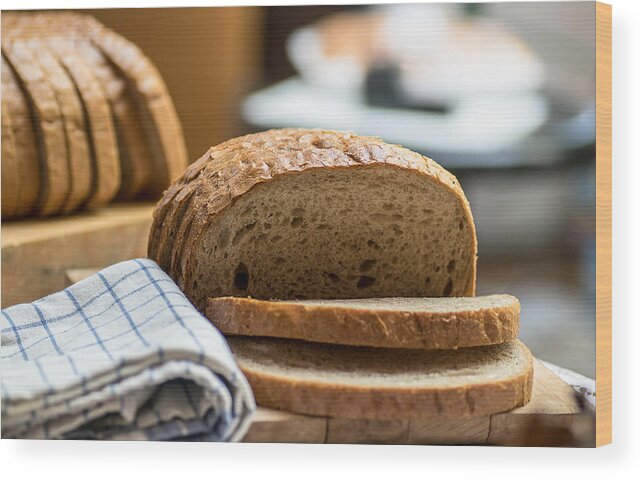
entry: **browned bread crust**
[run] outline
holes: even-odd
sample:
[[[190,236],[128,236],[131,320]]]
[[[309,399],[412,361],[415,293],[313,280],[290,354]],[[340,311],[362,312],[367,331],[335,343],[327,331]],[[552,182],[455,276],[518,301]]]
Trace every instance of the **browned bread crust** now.
[[[502,343],[516,339],[519,328],[520,304],[515,297],[506,295],[454,298],[379,298],[359,300],[293,301],[265,301],[248,298],[228,297],[208,299],[207,316],[218,329],[225,334],[287,338],[326,343],[361,346],[420,349],[453,349]]]
[[[396,420],[429,419],[460,419],[503,412],[526,404],[531,398],[533,378],[533,362],[530,351],[518,340],[498,345],[447,351],[403,350],[326,345],[268,338],[229,337],[229,342],[239,365],[250,384],[258,405],[303,414],[360,419]]]

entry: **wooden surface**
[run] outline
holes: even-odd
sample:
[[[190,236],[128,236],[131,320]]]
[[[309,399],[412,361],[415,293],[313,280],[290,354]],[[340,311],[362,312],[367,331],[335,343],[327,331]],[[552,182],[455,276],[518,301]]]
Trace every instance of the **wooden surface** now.
[[[146,256],[146,244],[154,205],[146,203],[131,204],[117,204],[98,210],[64,217],[18,221],[2,224],[2,307],[34,300],[62,289],[66,286],[65,274],[67,270],[81,268],[100,267],[128,259]]]
[[[612,153],[611,149],[612,123],[611,111],[612,107],[611,35],[612,19],[611,5],[596,3],[596,343],[596,395],[597,399],[596,416],[596,447],[611,443],[612,429],[611,419],[612,409],[612,331],[611,326],[612,276],[611,245],[612,226],[611,222],[612,206]]]
[[[593,423],[592,411],[583,412],[572,388],[543,366],[540,362],[535,361],[534,387],[532,400],[525,406],[510,412],[461,420],[439,421],[380,421],[331,418],[307,416],[260,408],[249,431],[244,438],[244,442],[392,444],[461,444],[523,446],[572,445],[575,429],[585,429]]]

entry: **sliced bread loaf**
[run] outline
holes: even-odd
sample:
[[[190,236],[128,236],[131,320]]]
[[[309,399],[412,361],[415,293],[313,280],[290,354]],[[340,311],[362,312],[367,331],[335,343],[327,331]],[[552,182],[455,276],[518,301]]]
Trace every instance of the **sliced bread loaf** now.
[[[27,43],[19,39],[9,38],[3,38],[2,51],[14,70],[28,101],[35,128],[40,160],[39,169],[29,171],[29,178],[40,176],[40,187],[38,206],[39,213],[44,215],[57,214],[62,211],[69,192],[69,170],[65,128],[62,113],[54,91],[40,65],[35,55]],[[20,182],[25,185],[28,181]]]
[[[9,109],[6,98],[6,92],[3,90],[1,101],[1,186],[1,213],[3,218],[9,218],[15,216],[19,192],[18,160],[16,154],[14,135]]]
[[[65,68],[75,83],[84,107],[86,127],[89,138],[93,161],[94,181],[94,188],[86,204],[90,207],[101,206],[110,202],[116,195],[120,187],[121,171],[117,139],[111,112],[111,108],[100,83],[92,70],[79,53],[80,45],[86,41],[79,39],[72,39],[54,36],[43,40]]]
[[[233,139],[215,147],[168,190],[157,207],[151,231],[148,252],[175,280],[192,301],[204,312],[208,296],[250,296],[260,299],[306,299],[387,297],[396,296],[471,296],[475,293],[476,237],[469,205],[455,177],[428,158],[398,146],[387,144],[380,139],[333,131],[287,129],[269,131]]]
[[[61,111],[66,139],[68,160],[69,186],[69,192],[62,212],[74,211],[84,204],[90,194],[93,183],[92,162],[88,140],[85,130],[83,107],[79,98],[76,87],[65,69],[43,41],[35,38],[23,41],[32,51],[33,56],[37,61],[53,90]]]
[[[81,26],[81,32],[89,37],[108,59],[117,71],[127,82],[147,139],[147,145],[151,152],[154,160],[152,174],[145,190],[147,194],[156,196],[165,190],[171,182],[177,179],[189,164],[181,124],[165,83],[156,66],[136,45],[105,27],[92,17],[87,15],[81,16],[75,15],[74,22]],[[60,16],[58,21],[64,21],[65,16]]]
[[[18,187],[16,203],[13,209],[13,214],[17,216],[35,214],[38,200],[40,196],[41,178],[41,165],[36,132],[35,120],[26,95],[16,76],[15,71],[2,55],[2,101],[6,106],[8,116],[11,120],[11,127],[13,134],[15,160],[12,165],[11,160],[2,161],[3,175],[7,174],[7,180],[15,174]],[[11,172],[12,167],[16,170]]]
[[[381,298],[341,300],[267,301],[235,297],[209,298],[206,316],[225,334],[287,338],[335,344],[398,348],[449,349],[502,343],[515,339],[519,329],[520,303],[515,297],[506,295],[453,298]]]
[[[449,351],[404,350],[327,345],[269,338],[237,337],[229,337],[229,343],[240,366],[249,381],[258,404],[272,408],[305,414],[338,417],[387,420],[463,418],[502,412],[526,404],[531,396],[533,371],[532,357],[528,349],[518,340],[498,345]]]
[[[116,187],[122,184],[118,198],[156,197],[187,168],[187,152],[180,122],[164,81],[153,63],[138,47],[103,25],[91,16],[74,12],[10,12],[2,15],[3,45],[6,39],[40,39],[49,42],[56,38],[75,43],[72,59],[77,65],[84,63],[104,90],[104,96],[109,100],[113,115],[112,123],[117,137],[118,153],[123,166],[123,177],[118,179]],[[96,192],[90,199],[88,206],[104,203],[104,198],[113,196],[109,188],[115,185],[107,181],[108,171],[103,171],[104,175],[97,175]],[[99,160],[94,166],[96,170],[108,170],[110,165]],[[121,170],[120,163],[116,165]]]
[[[130,199],[135,197],[145,189],[153,175],[152,154],[148,147],[140,120],[126,82],[124,78],[118,74],[114,67],[93,43],[85,42],[78,42],[78,53],[94,72],[97,79],[101,84],[106,97],[110,104],[119,147],[119,154],[121,161],[121,185],[118,195],[118,199]]]

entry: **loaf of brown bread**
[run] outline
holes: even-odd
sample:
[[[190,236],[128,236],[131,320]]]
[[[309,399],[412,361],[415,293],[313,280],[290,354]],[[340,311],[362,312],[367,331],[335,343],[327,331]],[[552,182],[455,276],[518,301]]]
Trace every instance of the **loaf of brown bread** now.
[[[27,135],[15,135],[15,150],[21,183],[25,186],[19,194],[13,216],[67,213],[81,207],[101,206],[109,202],[118,194],[120,199],[157,198],[187,167],[187,152],[180,122],[164,80],[152,62],[137,46],[88,15],[72,12],[2,12],[2,54],[26,99],[34,134],[30,145],[26,145]],[[34,148],[38,151],[37,168],[28,155]],[[10,114],[20,124],[21,116],[10,110]],[[7,82],[3,82],[3,96],[9,91]],[[15,173],[7,170],[6,181]],[[78,122],[79,110],[84,115]],[[23,182],[28,177],[34,181]]]
[[[205,311],[207,298],[222,296],[251,296],[258,299],[328,299],[394,297],[472,296],[475,292],[477,242],[474,225],[468,202],[456,178],[430,159],[399,146],[387,144],[380,139],[333,131],[284,129],[263,132],[233,139],[211,149],[168,189],[156,208],[150,234],[148,254],[168,272],[197,307]]]

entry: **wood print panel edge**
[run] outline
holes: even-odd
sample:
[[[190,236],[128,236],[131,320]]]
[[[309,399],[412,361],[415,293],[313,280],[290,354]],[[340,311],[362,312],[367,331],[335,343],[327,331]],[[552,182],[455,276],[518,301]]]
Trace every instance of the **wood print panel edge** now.
[[[596,359],[596,447],[611,443],[612,439],[612,275],[612,150],[611,146],[612,128],[612,5],[596,2],[596,9]]]

